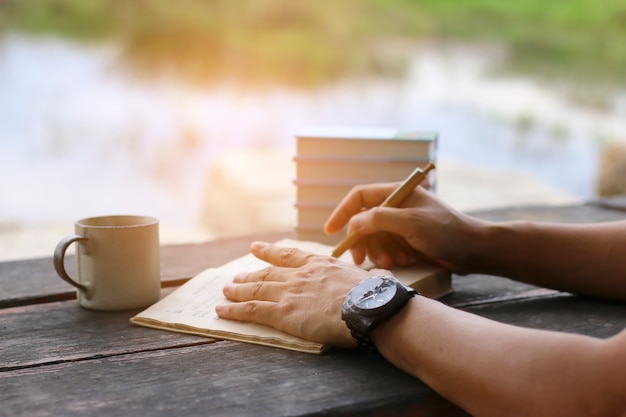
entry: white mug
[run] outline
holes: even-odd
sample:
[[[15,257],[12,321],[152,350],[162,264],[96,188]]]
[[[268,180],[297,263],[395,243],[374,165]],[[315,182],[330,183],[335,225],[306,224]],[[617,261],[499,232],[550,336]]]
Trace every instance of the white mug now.
[[[88,309],[113,311],[145,308],[160,299],[160,258],[158,220],[152,217],[140,216],[117,215],[87,218],[75,222],[75,235],[65,236],[56,247],[53,259],[55,269],[60,278],[76,288],[78,301],[81,306]],[[64,260],[67,249],[73,242],[77,242],[76,249],[78,280],[71,278],[65,269]]]

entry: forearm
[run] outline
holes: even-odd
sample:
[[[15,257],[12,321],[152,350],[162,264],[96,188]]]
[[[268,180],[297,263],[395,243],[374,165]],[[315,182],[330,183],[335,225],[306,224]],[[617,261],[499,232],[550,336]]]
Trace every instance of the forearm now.
[[[594,296],[626,300],[626,222],[619,222],[585,225],[521,222],[508,222],[504,223],[488,223],[479,229],[465,261],[467,271],[503,276],[541,286]]]
[[[566,415],[570,416],[581,415],[616,415],[616,410],[624,410],[624,381],[614,374],[625,364],[624,357],[612,364],[605,361],[607,341],[581,336],[520,328],[499,323],[457,310],[423,297],[415,297],[398,316],[374,331],[373,338],[381,353],[395,365],[417,376],[443,396],[475,415]]]

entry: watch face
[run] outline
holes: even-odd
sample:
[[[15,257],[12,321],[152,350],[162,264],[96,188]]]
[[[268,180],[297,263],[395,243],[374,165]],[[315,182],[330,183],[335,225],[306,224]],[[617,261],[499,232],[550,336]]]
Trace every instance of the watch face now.
[[[369,279],[361,282],[358,286],[354,288],[352,296],[353,303],[355,307],[365,310],[371,310],[386,305],[389,301],[393,299],[398,289],[392,280],[382,277],[377,277],[374,279]]]

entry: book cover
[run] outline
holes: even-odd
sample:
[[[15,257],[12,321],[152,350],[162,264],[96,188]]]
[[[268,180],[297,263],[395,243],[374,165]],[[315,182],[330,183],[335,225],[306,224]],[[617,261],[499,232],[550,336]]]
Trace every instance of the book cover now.
[[[394,158],[406,159],[425,158],[434,159],[437,149],[438,136],[435,132],[417,131],[404,131],[392,128],[337,126],[310,126],[299,131],[295,134],[297,155],[322,156],[347,156],[353,158],[365,157]]]

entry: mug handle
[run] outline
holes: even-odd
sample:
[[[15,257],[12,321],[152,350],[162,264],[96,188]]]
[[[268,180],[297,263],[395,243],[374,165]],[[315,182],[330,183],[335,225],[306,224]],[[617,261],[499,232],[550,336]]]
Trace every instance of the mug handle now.
[[[83,284],[77,282],[71,278],[65,269],[64,262],[66,251],[71,244],[77,241],[86,240],[88,239],[86,237],[75,235],[70,235],[63,238],[57,245],[55,249],[53,259],[54,267],[59,277],[68,283],[86,294],[88,293],[88,288]]]

